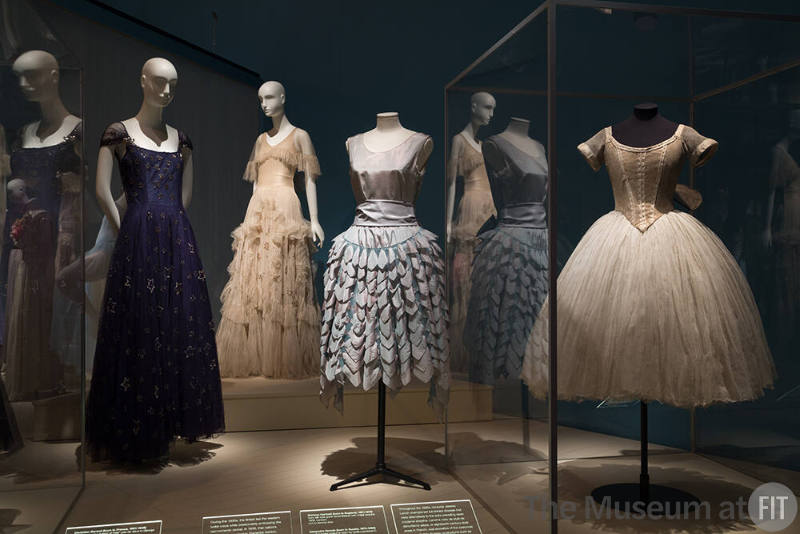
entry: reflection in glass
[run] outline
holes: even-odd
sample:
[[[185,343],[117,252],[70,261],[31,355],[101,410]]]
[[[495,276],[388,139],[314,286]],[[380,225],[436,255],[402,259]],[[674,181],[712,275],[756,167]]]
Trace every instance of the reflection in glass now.
[[[472,288],[464,333],[464,342],[471,355],[469,373],[471,382],[494,384],[496,378],[519,378],[534,322],[548,291],[548,245],[545,203],[547,192],[548,167],[544,147],[528,136],[529,120],[512,118],[506,130],[485,140],[482,148],[494,201],[498,214],[495,226],[479,234],[471,278]],[[548,388],[546,368],[534,385],[534,394],[544,397]]]
[[[10,180],[7,186],[7,209],[4,230],[0,277],[5,305],[4,341],[4,376],[10,400],[30,400],[52,397],[65,392],[67,369],[73,385],[77,385],[80,371],[80,304],[68,300],[63,292],[55,290],[55,274],[77,258],[80,251],[81,135],[81,120],[66,109],[59,94],[59,67],[56,58],[47,51],[33,50],[19,55],[12,67],[24,97],[39,106],[39,119],[23,125],[12,147],[10,157]]]
[[[766,245],[774,247],[776,266],[775,286],[776,304],[776,321],[780,326],[776,329],[788,338],[798,331],[800,316],[800,164],[800,110],[796,109],[791,112],[789,132],[773,147],[768,199],[766,212],[767,216],[764,239]]]
[[[448,165],[447,200],[447,217],[448,261],[450,269],[449,283],[451,347],[450,365],[453,372],[467,372],[469,365],[468,354],[464,347],[462,335],[471,291],[470,276],[478,232],[487,220],[496,215],[480,143],[477,138],[479,128],[490,123],[496,103],[494,97],[486,92],[472,94],[470,101],[471,121],[463,130],[453,137]],[[455,208],[456,180],[459,176],[463,178],[463,193]]]

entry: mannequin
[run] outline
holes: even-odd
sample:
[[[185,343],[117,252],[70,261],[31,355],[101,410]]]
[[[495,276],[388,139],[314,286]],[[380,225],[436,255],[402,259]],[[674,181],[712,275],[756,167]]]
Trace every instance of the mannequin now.
[[[275,146],[285,139],[296,128],[289,120],[285,112],[286,96],[284,86],[278,81],[267,81],[259,88],[258,95],[262,109],[266,116],[271,118],[273,122],[273,127],[267,134],[267,141],[271,146]],[[305,187],[306,197],[314,240],[317,246],[321,247],[324,240],[324,232],[318,220],[318,206],[315,176],[311,173],[305,173]],[[254,190],[257,185],[254,181]]]
[[[11,179],[18,178],[24,181],[28,197],[35,198],[39,208],[46,211],[53,230],[48,232],[53,244],[48,248],[54,275],[79,257],[81,248],[81,196],[83,175],[81,119],[70,113],[63,103],[59,91],[60,74],[57,59],[47,51],[33,50],[22,53],[13,63],[12,70],[18,79],[20,91],[27,100],[38,104],[40,119],[24,126],[19,133],[10,153]],[[49,310],[53,317],[41,320],[50,328],[46,334],[52,349],[70,372],[67,384],[78,385],[80,372],[80,307],[65,297],[60,290],[46,296],[53,301],[41,310]],[[5,283],[12,244],[10,238],[12,221],[6,221],[0,276]]]
[[[658,105],[654,103],[642,103],[634,106],[633,113],[629,118],[612,126],[612,134],[619,142],[632,147],[644,148],[657,144],[671,137],[679,126],[660,115]]]
[[[496,215],[480,142],[477,138],[479,128],[488,124],[493,115],[496,103],[494,97],[488,93],[480,92],[472,95],[470,102],[471,119],[465,128],[453,137],[447,169],[447,258],[450,274],[448,278],[449,292],[451,343],[450,365],[453,372],[465,372],[469,365],[469,356],[463,345],[462,335],[471,291],[470,276],[478,232],[487,220]],[[463,180],[463,192],[456,207],[456,180],[459,175]]]
[[[122,121],[128,136],[136,146],[157,152],[173,152],[179,149],[178,133],[175,128],[166,124],[163,119],[163,110],[172,102],[178,79],[177,71],[172,63],[165,59],[156,57],[147,60],[143,66],[140,78],[140,83],[143,93],[143,99],[138,113],[133,117]],[[118,145],[101,147],[98,155],[95,192],[100,206],[115,233],[119,231],[120,223],[120,214],[111,191],[111,181],[115,154],[120,158],[124,156],[125,147]],[[193,168],[191,150],[180,148],[181,152],[184,156],[184,166],[182,182],[182,205],[188,207],[191,199],[193,180]]]
[[[80,118],[73,115],[66,109],[60,97],[59,90],[59,66],[55,57],[50,53],[39,50],[33,50],[21,54],[12,65],[12,70],[18,78],[21,91],[27,100],[39,104],[42,119],[26,126],[23,130],[22,134],[23,140],[21,145],[25,148],[40,148],[59,144],[81,122]]]
[[[333,239],[324,278],[325,293],[320,341],[321,361],[320,369],[321,399],[326,404],[333,398],[336,409],[343,410],[345,382],[364,390],[378,388],[378,457],[375,468],[332,485],[331,491],[360,479],[385,474],[430,489],[428,484],[387,468],[385,462],[385,388],[397,391],[409,385],[414,377],[431,385],[429,402],[443,417],[449,389],[447,308],[444,267],[436,236],[418,225],[414,207],[433,144],[430,136],[403,128],[396,112],[378,113],[375,129],[349,138],[346,143],[350,164],[350,180],[357,205],[353,225]]]
[[[5,329],[6,355],[6,368],[5,381],[10,401],[16,401],[50,397],[60,392],[63,373],[56,353],[50,349],[50,336],[41,333],[49,334],[53,315],[53,287],[54,281],[52,255],[53,242],[52,238],[53,226],[49,212],[41,208],[37,199],[28,197],[26,183],[21,179],[12,179],[8,185],[9,212],[13,214],[11,237],[13,243],[8,266],[8,295],[6,304],[7,318]]]
[[[324,242],[324,233],[318,221],[316,181],[321,173],[310,135],[304,130],[293,125],[286,116],[286,90],[278,81],[268,81],[258,89],[258,99],[263,112],[272,119],[273,128],[257,137],[243,180],[253,182],[253,191],[242,223],[232,232],[234,256],[228,268],[230,277],[221,294],[222,316],[216,335],[222,377],[261,376],[274,379],[301,379],[316,375],[319,369],[319,309],[313,282],[311,254]],[[293,182],[299,174],[303,178],[311,223],[304,218]]]
[[[446,235],[449,242],[451,234],[451,226],[455,205],[456,178],[459,170],[458,162],[461,155],[466,148],[465,142],[480,152],[480,142],[477,135],[480,127],[488,125],[492,118],[496,104],[495,98],[487,92],[479,92],[472,95],[470,102],[470,108],[471,116],[470,121],[461,132],[452,138],[450,158],[448,162],[447,177],[447,224]]]
[[[800,167],[800,109],[791,110],[788,133],[772,148],[772,166],[769,179],[769,191],[767,200],[765,224],[762,236],[764,247],[774,254],[776,261],[775,291],[776,297],[776,320],[780,327],[777,331],[784,333],[783,342],[787,347],[792,345],[792,337],[797,335],[800,319]],[[783,202],[776,202],[779,190],[782,194]],[[783,211],[776,214],[776,206]]]
[[[469,380],[492,386],[497,379],[518,379],[535,319],[548,291],[548,235],[546,205],[548,186],[548,165],[544,148],[539,142],[529,137],[530,120],[513,116],[504,131],[485,140],[482,149],[493,199],[498,214],[496,226],[485,228],[478,236],[470,278],[471,290],[463,333],[464,344],[469,356]],[[523,391],[523,410],[527,410],[528,391]]]
[[[168,457],[170,443],[179,436],[192,442],[225,430],[214,326],[200,251],[186,211],[192,195],[193,175],[193,146],[188,136],[164,122],[163,111],[173,99],[178,77],[175,67],[165,58],[151,58],[142,67],[140,81],[143,97],[139,111],[134,117],[108,126],[103,134],[97,164],[96,194],[112,231],[119,234],[111,254],[102,306],[86,414],[86,444],[93,461],[110,460],[117,463],[162,462]],[[126,202],[115,205],[110,186],[114,158],[118,162]],[[121,221],[120,209],[126,212]]]

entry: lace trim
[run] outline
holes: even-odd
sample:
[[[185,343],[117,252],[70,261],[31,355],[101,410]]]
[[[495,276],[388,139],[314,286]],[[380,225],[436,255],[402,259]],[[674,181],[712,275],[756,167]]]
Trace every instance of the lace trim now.
[[[288,167],[293,168],[298,172],[302,172],[315,176],[319,176],[321,172],[318,159],[313,155],[305,155],[294,150],[286,149],[278,146],[272,147],[265,143],[257,149],[257,155],[248,163],[243,179],[249,182],[253,182],[257,180],[259,166],[267,160],[272,159],[279,161]]]

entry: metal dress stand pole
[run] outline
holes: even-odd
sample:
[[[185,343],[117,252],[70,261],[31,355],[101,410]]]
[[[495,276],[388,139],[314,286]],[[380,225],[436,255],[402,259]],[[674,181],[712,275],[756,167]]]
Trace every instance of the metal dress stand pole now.
[[[386,393],[384,382],[380,381],[378,388],[378,418],[377,459],[375,467],[334,484],[330,487],[330,491],[336,491],[344,486],[360,480],[367,479],[377,475],[385,475],[420,487],[426,490],[432,489],[428,483],[398,472],[386,466],[385,459]]]
[[[639,483],[621,483],[602,486],[592,490],[592,496],[596,502],[601,503],[606,499],[610,499],[609,505],[614,508],[626,510],[632,509],[628,506],[638,501],[647,505],[651,503],[661,503],[661,510],[652,510],[653,515],[658,515],[677,512],[688,508],[689,505],[694,503],[699,504],[699,500],[696,496],[678,489],[666,486],[650,484],[648,457],[648,417],[647,404],[643,399],[640,403],[640,472]]]

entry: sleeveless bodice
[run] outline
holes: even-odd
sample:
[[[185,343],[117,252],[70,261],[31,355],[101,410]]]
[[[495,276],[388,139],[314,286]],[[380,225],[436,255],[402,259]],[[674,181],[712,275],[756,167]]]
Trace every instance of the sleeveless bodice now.
[[[424,168],[419,168],[418,159],[420,151],[430,136],[416,132],[397,146],[385,151],[375,152],[368,149],[364,143],[364,134],[357,135],[349,139],[347,144],[350,157],[350,171],[351,183],[357,204],[374,200],[386,200],[414,204],[422,183]]]
[[[191,141],[183,133],[179,131],[179,146],[176,152],[164,152],[146,149],[135,144],[129,136],[122,123],[115,123],[108,127],[101,141],[101,146],[109,146],[122,142],[126,143],[125,152],[121,157],[115,152],[119,165],[121,179],[129,208],[134,210],[140,206],[158,205],[182,209],[182,181],[184,166],[183,148],[192,149]]]
[[[483,157],[482,152],[474,148],[472,144],[467,142],[458,159],[458,164],[457,174],[463,177],[465,192],[474,191],[490,191],[490,186]]]
[[[501,224],[540,227],[546,227],[546,214],[544,204],[547,194],[548,167],[544,155],[537,157],[528,154],[499,135],[495,135],[485,140],[482,145],[491,192],[498,214],[498,218]]]
[[[642,232],[646,231],[656,220],[673,209],[673,197],[684,162],[688,157],[694,166],[702,165],[717,148],[716,141],[702,136],[689,126],[679,125],[670,138],[649,147],[632,147],[621,143],[613,137],[611,127],[606,128],[578,147],[593,168],[597,170],[605,163],[611,181],[615,203],[615,210],[623,214],[629,222]]]

